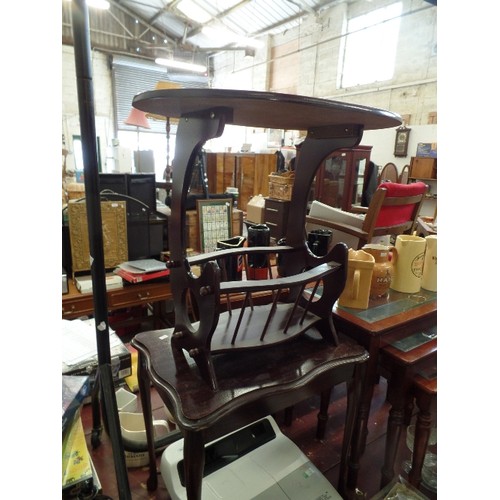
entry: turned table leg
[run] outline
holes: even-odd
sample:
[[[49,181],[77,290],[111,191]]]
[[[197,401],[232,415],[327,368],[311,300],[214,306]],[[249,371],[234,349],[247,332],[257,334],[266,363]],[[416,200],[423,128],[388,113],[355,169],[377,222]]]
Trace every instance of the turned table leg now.
[[[320,440],[324,438],[326,430],[328,419],[328,409],[330,402],[331,397],[332,389],[324,391],[320,393],[320,407],[319,412],[317,416],[318,421],[316,434],[316,438]]]
[[[389,413],[385,448],[384,463],[382,469],[381,489],[382,488],[387,485],[394,477],[394,466],[404,418],[404,408],[395,407],[393,406]]]
[[[418,410],[415,431],[414,446],[411,470],[409,474],[409,483],[418,488],[421,480],[421,474],[432,426],[431,406],[437,394],[436,380],[427,381],[421,384],[417,378],[415,385],[415,397]]]

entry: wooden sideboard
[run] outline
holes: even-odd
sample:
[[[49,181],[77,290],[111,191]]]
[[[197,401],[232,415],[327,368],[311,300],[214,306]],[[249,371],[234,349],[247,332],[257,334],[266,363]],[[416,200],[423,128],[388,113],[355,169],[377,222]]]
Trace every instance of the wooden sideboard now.
[[[109,312],[146,304],[151,306],[151,319],[154,320],[155,325],[161,325],[165,326],[165,301],[170,300],[172,296],[169,282],[157,282],[151,283],[147,282],[130,285],[125,285],[121,288],[112,289],[107,291],[107,303]],[[72,280],[68,280],[68,293],[62,295],[62,319],[72,319],[93,314],[94,310],[92,293],[81,294],[76,288]]]

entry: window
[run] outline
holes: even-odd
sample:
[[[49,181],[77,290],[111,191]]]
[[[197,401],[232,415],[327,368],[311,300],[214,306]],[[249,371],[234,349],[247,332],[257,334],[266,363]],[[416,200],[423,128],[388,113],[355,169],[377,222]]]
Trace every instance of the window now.
[[[340,59],[342,65],[340,73],[341,77],[340,86],[342,88],[382,81],[391,79],[393,75],[400,23],[400,17],[402,10],[402,2],[398,2],[389,6],[349,20],[347,24],[347,33],[343,47],[343,55]]]
[[[130,112],[134,95],[144,91],[155,89],[159,81],[170,81],[179,84],[183,87],[204,88],[208,87],[208,78],[203,75],[197,75],[167,72],[166,68],[150,62],[129,57],[115,55],[112,59],[113,91],[116,114],[116,122],[117,136],[120,146],[130,151],[132,158],[136,150],[153,150],[155,175],[158,181],[162,180],[167,161],[166,121],[149,118],[150,129],[137,129],[132,126],[123,124]],[[168,161],[171,166],[175,150],[175,137],[177,125],[172,123],[171,128],[168,155]]]
[[[77,135],[72,135],[74,155],[75,167],[75,175],[78,182],[83,182],[84,163],[83,158],[83,152],[81,136]],[[98,172],[102,171],[101,155],[100,146],[100,139],[101,138],[97,137],[97,154],[98,168]]]

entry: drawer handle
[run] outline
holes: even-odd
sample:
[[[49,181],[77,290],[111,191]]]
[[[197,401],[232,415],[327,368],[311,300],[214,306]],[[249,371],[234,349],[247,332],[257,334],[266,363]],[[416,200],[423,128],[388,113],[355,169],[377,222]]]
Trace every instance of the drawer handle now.
[[[65,314],[69,314],[75,312],[76,308],[74,304],[72,305],[71,306],[70,310],[66,310],[63,306],[62,310],[62,313]]]
[[[138,293],[138,298],[141,300],[145,300],[150,297],[150,293],[148,292],[146,292],[146,295],[145,293],[144,297],[142,293]]]
[[[277,224],[267,221],[266,220],[266,224],[272,226],[276,226],[277,228]]]
[[[266,209],[267,211],[278,212],[278,209],[277,209],[266,207]]]

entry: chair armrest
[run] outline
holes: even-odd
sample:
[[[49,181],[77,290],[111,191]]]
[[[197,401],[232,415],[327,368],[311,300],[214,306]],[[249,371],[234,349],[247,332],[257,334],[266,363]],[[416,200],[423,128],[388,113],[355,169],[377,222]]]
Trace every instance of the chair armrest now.
[[[306,222],[309,223],[327,227],[331,229],[337,230],[351,235],[356,237],[363,238],[367,238],[368,233],[360,228],[350,225],[338,222],[331,221],[319,218],[308,216],[306,216]]]
[[[351,206],[351,208],[350,212],[355,213],[362,214],[366,214],[368,211],[368,207],[360,206]]]

